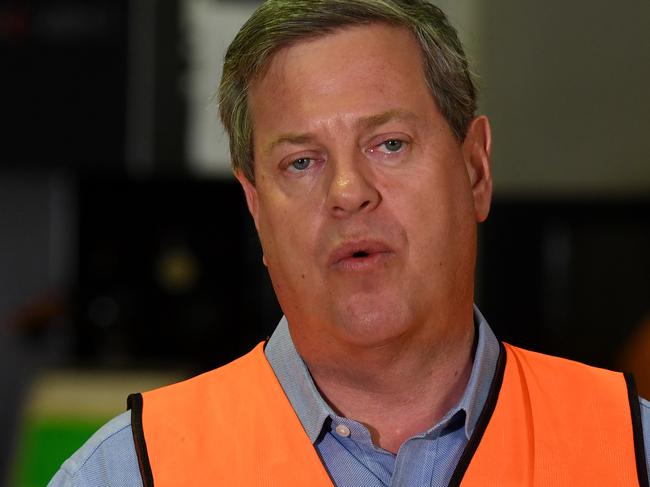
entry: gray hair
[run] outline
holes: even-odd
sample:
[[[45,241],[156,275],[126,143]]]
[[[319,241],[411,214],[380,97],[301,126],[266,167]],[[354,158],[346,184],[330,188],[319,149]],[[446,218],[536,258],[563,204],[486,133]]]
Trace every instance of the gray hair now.
[[[463,141],[476,110],[476,90],[471,77],[466,57],[456,31],[439,8],[423,0],[267,0],[253,14],[242,27],[230,45],[225,56],[222,79],[218,91],[220,117],[229,137],[233,170],[242,172],[248,180],[254,183],[253,127],[248,101],[248,90],[253,81],[264,74],[276,52],[301,40],[323,36],[345,27],[380,22],[409,29],[419,44],[422,54],[426,82],[434,99],[458,140]]]

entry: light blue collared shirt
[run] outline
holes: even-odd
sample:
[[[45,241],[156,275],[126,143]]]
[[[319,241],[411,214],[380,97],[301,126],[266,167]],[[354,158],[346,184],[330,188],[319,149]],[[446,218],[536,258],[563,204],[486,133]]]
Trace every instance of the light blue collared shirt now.
[[[404,442],[396,455],[374,445],[369,430],[363,425],[350,419],[338,416],[325,401],[319,393],[306,366],[294,347],[289,331],[287,320],[283,318],[266,346],[265,352],[269,361],[310,439],[316,448],[336,485],[340,487],[355,486],[373,487],[386,486],[446,486],[474,429],[487,398],[495,371],[499,353],[499,343],[479,311],[475,309],[475,326],[478,336],[474,361],[468,385],[459,401],[436,425]],[[337,426],[343,433],[337,433]]]
[[[394,455],[372,444],[368,430],[360,423],[336,415],[319,394],[306,366],[298,354],[291,339],[286,319],[282,319],[266,347],[265,353],[279,381],[335,484],[339,487],[373,487],[378,486],[407,487],[446,486],[474,429],[485,403],[496,367],[500,347],[490,328],[476,308],[475,321],[478,334],[474,362],[468,384],[459,402],[432,428],[407,440]],[[142,487],[131,429],[131,416],[128,410],[112,420],[99,430],[69,459],[64,463],[48,485],[52,487]],[[641,411],[646,449],[646,463],[650,464],[650,403],[641,398]],[[336,433],[336,426],[346,426],[338,429],[346,434]]]

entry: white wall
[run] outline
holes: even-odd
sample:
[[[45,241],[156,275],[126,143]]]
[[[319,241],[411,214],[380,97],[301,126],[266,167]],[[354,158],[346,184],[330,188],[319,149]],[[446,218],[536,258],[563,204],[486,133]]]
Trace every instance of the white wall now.
[[[213,176],[230,176],[229,154],[227,138],[218,117],[217,103],[211,99],[219,84],[225,51],[241,26],[256,8],[256,3],[238,2],[222,2],[211,0],[187,0],[181,3],[183,10],[183,21],[188,44],[188,67],[186,83],[188,105],[187,118],[187,157],[191,172],[198,175]]]

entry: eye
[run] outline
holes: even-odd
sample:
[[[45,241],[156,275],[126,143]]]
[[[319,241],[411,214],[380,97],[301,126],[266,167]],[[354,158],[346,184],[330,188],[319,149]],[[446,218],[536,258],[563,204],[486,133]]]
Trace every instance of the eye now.
[[[399,154],[405,151],[406,149],[407,142],[401,139],[395,138],[391,138],[382,141],[368,150],[369,153],[373,153],[378,155],[387,156],[391,156],[395,154]]]
[[[404,142],[400,140],[396,139],[389,139],[380,144],[380,147],[384,147],[387,152],[398,152],[402,149]]]
[[[299,158],[294,161],[290,164],[290,168],[291,168],[296,171],[303,171],[307,169],[311,166],[313,160],[310,158]]]

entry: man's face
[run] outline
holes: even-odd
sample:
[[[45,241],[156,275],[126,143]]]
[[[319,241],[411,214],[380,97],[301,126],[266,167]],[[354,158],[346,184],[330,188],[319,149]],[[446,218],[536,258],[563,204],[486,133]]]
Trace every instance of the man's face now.
[[[255,187],[239,174],[258,230],[266,262],[279,302],[289,321],[293,337],[300,350],[331,345],[376,346],[410,335],[443,334],[440,323],[451,323],[458,319],[458,309],[471,313],[476,221],[487,217],[491,188],[488,163],[489,128],[485,119],[476,119],[465,142],[459,143],[434,102],[425,81],[419,47],[408,31],[380,24],[349,28],[286,48],[275,55],[266,74],[252,85],[249,100],[254,126]]]

